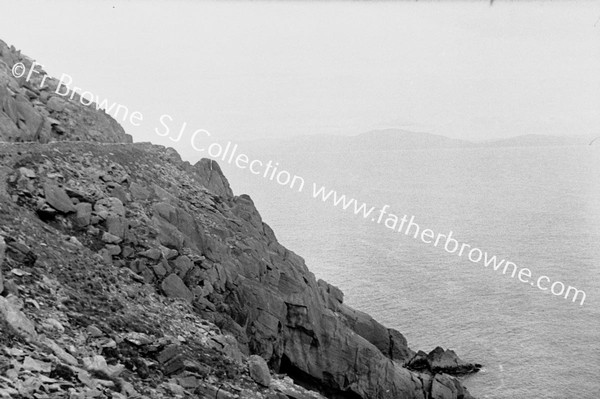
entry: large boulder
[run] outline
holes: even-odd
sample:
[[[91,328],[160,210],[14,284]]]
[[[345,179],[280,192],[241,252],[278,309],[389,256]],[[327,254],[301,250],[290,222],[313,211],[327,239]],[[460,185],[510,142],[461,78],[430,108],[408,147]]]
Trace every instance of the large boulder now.
[[[158,231],[158,239],[161,244],[168,248],[179,250],[183,248],[185,237],[177,228],[165,220],[159,217],[154,216],[152,220],[153,220],[155,226]]]
[[[107,197],[102,199],[101,199],[94,204],[94,211],[101,216],[106,219],[110,216],[118,216],[122,217],[125,216],[125,208],[121,200],[115,197]]]
[[[261,357],[256,355],[251,355],[248,361],[248,365],[250,376],[257,384],[267,387],[269,386],[271,381],[271,377],[269,369],[265,360]]]
[[[76,210],[75,223],[80,227],[85,227],[89,225],[91,221],[92,211],[92,204],[85,202],[81,202],[75,205]]]
[[[452,349],[445,350],[441,347],[438,346],[427,355],[427,361],[429,366],[429,370],[435,373],[460,374],[466,374],[476,372],[481,368],[481,364],[475,364],[466,362],[459,358],[457,354]]]
[[[63,213],[67,213],[76,212],[76,209],[68,195],[66,194],[65,190],[53,183],[47,182],[44,186],[45,199],[50,206],[58,211]]]
[[[37,339],[37,333],[35,329],[35,324],[30,320],[27,317],[21,310],[20,302],[14,295],[9,295],[7,298],[0,296],[0,317],[17,333],[27,339],[33,340]]]
[[[330,311],[325,312],[317,323],[308,323],[309,317],[305,317],[306,323],[298,323],[304,312],[294,308],[292,318],[297,322],[287,325],[283,365],[283,370],[300,381],[306,375],[321,382],[321,385],[341,396],[380,399],[407,398],[425,398],[425,394],[418,378],[412,376],[411,372],[399,366],[386,357],[372,344],[346,327],[338,315]],[[308,385],[309,380],[301,381]]]
[[[410,369],[418,371],[427,371],[433,373],[443,373],[455,375],[468,374],[478,372],[482,366],[479,364],[466,362],[460,359],[454,351],[449,349],[445,350],[438,346],[428,354],[422,351],[420,351],[414,355],[411,359],[406,362],[406,366]]]
[[[185,300],[191,303],[194,298],[193,294],[184,283],[182,279],[175,274],[171,274],[163,280],[161,284],[161,288],[166,296],[174,298],[180,298]]]

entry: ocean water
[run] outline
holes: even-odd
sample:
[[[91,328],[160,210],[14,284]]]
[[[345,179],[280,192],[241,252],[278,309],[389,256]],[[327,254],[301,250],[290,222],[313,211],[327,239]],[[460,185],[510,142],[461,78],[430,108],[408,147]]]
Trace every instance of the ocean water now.
[[[465,360],[484,364],[483,371],[465,378],[465,384],[476,397],[500,399],[527,398],[600,399],[600,147],[575,146],[571,147],[444,149],[341,153],[323,151],[311,154],[248,154],[252,158],[277,161],[280,168],[305,179],[304,189],[300,192],[220,161],[236,194],[249,193],[266,222],[272,226],[279,240],[304,258],[312,272],[344,290],[346,303],[371,314],[379,321],[402,332],[413,349],[429,351],[438,345],[453,349]],[[379,208],[387,204],[391,213],[412,216],[421,228],[444,234],[452,230],[454,238],[532,270],[533,278],[543,275],[585,291],[586,299],[582,306],[538,289],[461,257],[397,232],[313,197],[313,183]]]

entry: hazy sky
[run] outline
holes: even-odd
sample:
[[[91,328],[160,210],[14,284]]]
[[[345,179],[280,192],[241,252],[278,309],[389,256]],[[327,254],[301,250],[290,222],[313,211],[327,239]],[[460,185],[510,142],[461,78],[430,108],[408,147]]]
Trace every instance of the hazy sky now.
[[[144,114],[144,121],[140,127],[121,123],[137,139],[173,144],[155,134],[161,114],[170,114],[173,131],[186,121],[189,129],[205,129],[217,138],[287,137],[304,134],[355,134],[377,128],[394,127],[477,140],[531,133],[599,135],[600,131],[600,2],[501,2],[435,2],[263,2],[135,1],[54,1],[0,0],[0,38],[41,62],[52,76],[68,73],[79,87]]]

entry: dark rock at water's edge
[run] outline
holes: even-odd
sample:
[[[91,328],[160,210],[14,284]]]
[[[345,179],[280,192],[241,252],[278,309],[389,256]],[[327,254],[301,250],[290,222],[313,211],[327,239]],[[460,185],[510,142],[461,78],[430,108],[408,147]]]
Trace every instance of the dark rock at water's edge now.
[[[6,93],[2,101],[10,111],[19,95],[32,99],[29,104],[41,119],[51,116],[64,126],[61,134],[43,128],[33,136],[18,112],[16,124],[1,108],[0,136],[9,144],[0,144],[0,237],[5,238],[7,250],[0,271],[4,277],[1,325],[6,332],[0,340],[0,365],[7,365],[9,388],[0,388],[0,397],[70,389],[86,397],[134,397],[140,393],[148,397],[291,398],[320,398],[318,391],[330,398],[390,399],[395,398],[471,398],[457,378],[447,375],[465,367],[452,353],[434,350],[425,368],[409,367],[417,356],[401,333],[383,326],[367,314],[345,305],[342,291],[314,276],[299,256],[279,244],[272,229],[265,224],[248,195],[235,196],[216,162],[204,159],[194,165],[183,161],[174,150],[146,143],[133,144],[110,116],[75,102],[60,103],[35,98],[37,88],[10,77],[11,63],[27,59],[0,41],[0,81]],[[38,380],[29,381],[32,372]]]
[[[428,371],[434,373],[443,373],[455,375],[471,374],[480,370],[483,365],[466,362],[460,359],[452,349],[445,350],[438,346],[428,354],[422,351],[418,351],[411,359],[406,362],[406,367],[412,370],[419,371]]]

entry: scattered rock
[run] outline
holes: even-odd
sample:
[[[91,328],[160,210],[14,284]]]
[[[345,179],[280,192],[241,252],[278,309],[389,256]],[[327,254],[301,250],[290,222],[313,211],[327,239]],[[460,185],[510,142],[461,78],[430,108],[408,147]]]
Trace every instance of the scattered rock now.
[[[166,247],[178,250],[182,250],[185,239],[184,235],[174,226],[168,222],[161,218],[156,216],[152,219],[159,232],[158,237],[159,242]]]
[[[177,384],[169,382],[164,384],[165,385],[171,394],[175,396],[176,397],[183,397],[185,394],[185,389],[181,386]]]
[[[66,102],[62,99],[56,96],[51,96],[46,105],[51,111],[58,112],[62,112],[66,106]]]
[[[178,345],[170,345],[161,351],[157,357],[157,360],[162,364],[166,364],[177,356],[179,355],[180,351]]]
[[[175,259],[174,264],[175,269],[178,276],[179,276],[183,279],[188,272],[194,265],[192,261],[188,257],[184,255],[185,256],[179,256],[179,257]]]
[[[117,184],[113,184],[110,190],[110,195],[113,197],[117,198],[124,204],[130,202],[130,197],[129,195],[121,185]]]
[[[179,385],[185,389],[189,389],[193,390],[199,386],[200,384],[200,380],[194,376],[185,376],[187,377],[176,378],[178,385]]]
[[[255,355],[251,355],[248,361],[248,364],[250,375],[253,380],[260,385],[267,387],[270,385],[271,379],[270,371],[266,362],[262,357]]]
[[[112,265],[113,263],[113,259],[108,249],[104,248],[98,252],[99,257],[105,265]]]
[[[148,345],[154,342],[154,339],[146,334],[138,332],[130,332],[126,334],[125,335],[125,339],[129,342],[135,344],[133,345],[141,346]]]
[[[109,215],[106,219],[106,226],[109,233],[118,237],[123,238],[125,234],[127,227],[127,223],[126,219],[122,217]]]
[[[18,241],[7,237],[6,242],[6,254],[16,261],[21,263],[26,266],[33,266],[37,258],[34,252],[25,244],[22,241]]]
[[[34,340],[37,338],[37,334],[34,323],[30,320],[27,317],[20,309],[20,307],[17,302],[17,298],[10,294],[7,298],[0,296],[0,314],[10,327],[11,327],[25,338]]]
[[[102,236],[102,241],[108,244],[117,244],[121,242],[123,240],[118,236],[114,235],[108,232],[104,232]]]
[[[95,371],[103,373],[111,377],[115,377],[119,375],[123,371],[124,367],[121,365],[109,365],[104,357],[100,355],[96,355],[84,358],[83,361],[84,367],[89,371]]]
[[[103,336],[104,334],[97,326],[93,325],[89,325],[87,328],[87,331],[90,336],[95,338]]]
[[[82,248],[83,246],[83,245],[75,236],[71,236],[66,242],[69,244],[71,244],[76,247],[78,248]]]
[[[46,337],[40,336],[39,344],[49,349],[55,355],[64,362],[70,365],[77,365],[78,363],[77,359],[76,359],[62,348],[54,341]]]
[[[25,370],[42,372],[45,373],[50,373],[52,367],[51,363],[41,362],[32,358],[28,356],[24,358],[23,365],[22,365]]]
[[[162,257],[162,253],[159,249],[153,248],[139,253],[141,256],[154,260],[158,260]]]
[[[131,183],[129,187],[131,194],[134,200],[147,200],[150,196],[150,191],[148,190],[143,186],[135,182],[131,182]]]
[[[64,190],[56,185],[51,183],[45,183],[44,186],[45,199],[51,207],[62,213],[69,213],[77,211],[71,200]]]
[[[211,337],[211,341],[209,345],[230,358],[235,361],[241,363],[244,357],[240,349],[237,340],[233,336],[229,335],[216,335]]]
[[[36,178],[36,174],[34,170],[24,167],[20,167],[19,170],[19,174],[24,177],[31,179],[32,179]]]
[[[54,329],[61,333],[64,333],[65,329],[63,325],[57,320],[53,318],[49,318],[44,321],[44,324],[48,326],[52,329]]]
[[[120,254],[121,254],[121,248],[119,245],[109,244],[105,246],[105,248],[110,256],[116,256]]]
[[[19,287],[15,282],[13,279],[8,279],[4,281],[4,290],[3,294],[9,296],[7,295],[13,294],[11,295],[18,296],[19,294]]]
[[[75,205],[76,210],[75,223],[80,227],[86,227],[90,224],[92,215],[92,204],[85,202],[81,202]]]
[[[21,277],[25,276],[29,276],[32,274],[30,273],[18,268],[14,268],[12,269],[11,269],[10,273],[16,276]]]
[[[153,271],[154,271],[158,278],[162,278],[166,276],[167,275],[167,271],[165,267],[164,267],[162,263],[158,263],[158,264],[152,266]]]
[[[181,298],[189,302],[193,300],[194,296],[187,286],[185,284],[181,278],[175,274],[170,274],[161,282],[161,287],[166,296],[174,298]]]
[[[125,209],[123,204],[121,200],[117,198],[113,197],[108,197],[100,200],[95,203],[94,209],[97,213],[106,212],[107,216],[111,214],[117,216],[121,216],[121,217],[125,216]]]

